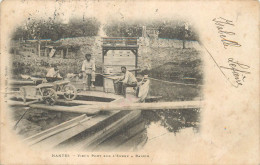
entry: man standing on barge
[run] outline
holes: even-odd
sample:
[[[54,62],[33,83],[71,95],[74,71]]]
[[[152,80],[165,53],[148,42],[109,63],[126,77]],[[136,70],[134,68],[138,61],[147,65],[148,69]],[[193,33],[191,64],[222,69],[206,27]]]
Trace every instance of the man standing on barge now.
[[[82,65],[83,79],[83,83],[84,89],[82,90],[86,90],[86,84],[87,84],[89,91],[90,89],[90,84],[92,88],[94,88],[95,76],[95,64],[94,60],[91,59],[91,54],[85,54],[85,60],[84,60]]]

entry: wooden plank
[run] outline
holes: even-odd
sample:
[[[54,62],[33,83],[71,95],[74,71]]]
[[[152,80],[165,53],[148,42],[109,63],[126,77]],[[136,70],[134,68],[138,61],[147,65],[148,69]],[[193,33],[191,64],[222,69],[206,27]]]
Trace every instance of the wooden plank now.
[[[155,102],[160,100],[161,98],[162,100],[162,96],[148,96],[145,98],[145,102]]]
[[[74,106],[70,107],[66,106],[52,105],[54,106],[42,104],[30,104],[32,105],[28,105],[32,108],[44,109],[46,110],[55,111],[66,112],[81,113],[91,115],[93,115],[98,113],[101,111],[98,109],[92,109],[88,108],[88,105],[83,105],[86,107]]]
[[[8,100],[7,103],[8,105],[13,106],[28,106],[26,105],[25,104],[25,103],[20,101]]]
[[[60,106],[51,106],[40,104],[31,104],[30,107],[56,111],[71,112],[78,113],[95,114],[101,111],[105,111],[126,110],[137,110],[141,109],[142,110],[152,110],[173,109],[186,109],[199,108],[203,105],[201,101],[183,101],[181,102],[166,102],[146,103],[128,103],[126,102],[118,104],[112,103],[104,103],[101,105],[81,105],[72,107]]]
[[[35,85],[34,81],[21,81],[17,80],[13,80],[9,83],[12,85]]]
[[[143,145],[146,143],[148,138],[146,132],[148,131],[144,130],[143,131],[137,134],[133,137],[115,149],[118,149],[116,150],[131,151],[135,151],[139,148],[138,147],[140,144]]]
[[[30,145],[36,144],[37,143],[49,137],[59,133],[60,132],[65,131],[63,130],[69,129],[75,126],[81,121],[84,119],[86,120],[87,119],[85,114],[81,115],[68,121],[67,121],[56,126],[41,132],[37,134],[32,136],[25,139],[23,140],[25,141]]]
[[[110,137],[117,132],[126,126],[132,121],[136,120],[141,115],[141,111],[132,111],[116,121],[106,127],[106,128],[94,133],[94,136],[92,133],[90,137],[86,138],[79,142],[77,142],[77,144],[72,147],[72,149],[79,150],[84,150],[94,148],[105,140]],[[71,150],[71,147],[70,148]]]
[[[56,147],[60,144],[65,142],[70,139],[74,139],[75,137],[76,136],[83,132],[90,130],[94,128],[98,128],[100,129],[107,125],[108,123],[106,122],[110,120],[109,119],[117,117],[115,116],[121,112],[117,111],[116,113],[106,114],[108,115],[98,115],[91,117],[86,120],[80,121],[78,124],[71,128],[58,133],[43,140],[31,146],[34,148],[43,148],[47,150]],[[81,138],[87,138],[85,136]],[[66,144],[67,147],[70,144]]]
[[[142,131],[145,130],[145,125],[144,121],[142,121],[129,128],[124,129],[124,130],[119,132],[118,135],[112,137],[105,141],[99,145],[93,150],[97,151],[102,151],[111,150],[111,145],[114,148],[119,146]]]
[[[146,99],[157,99],[155,100],[160,99],[163,97],[161,96],[147,96]]]
[[[135,68],[139,67],[138,66],[138,49],[136,50],[135,59],[136,59],[135,64]],[[135,72],[135,76],[137,76],[137,69]]]
[[[86,118],[86,120],[82,120],[76,125],[70,128],[60,132],[54,135],[44,139],[32,145],[32,147],[39,148],[50,149],[55,147],[56,146],[69,139],[74,139],[72,138],[79,134],[94,127],[99,127],[100,123],[105,123],[109,120],[112,119],[118,115],[122,111],[114,111],[110,113],[105,115],[98,115]],[[124,98],[120,98],[112,102],[122,102],[122,99],[124,100]]]
[[[29,106],[31,104],[42,102],[39,100],[35,100],[28,102],[24,102],[26,103],[19,101],[8,100],[7,104],[8,102],[8,105],[15,106]]]
[[[81,92],[76,95],[81,96],[86,96],[99,97],[106,98],[117,99],[122,98],[124,97],[120,95],[116,95],[112,93],[106,93],[102,91],[88,91],[86,92]]]
[[[120,111],[115,111],[106,115],[101,115],[90,117],[86,117],[82,120],[77,123],[68,124],[63,123],[46,131],[50,133],[45,134],[47,133],[44,131],[38,134],[39,139],[30,142],[31,145],[35,146],[41,146],[49,148],[51,148],[68,139],[87,129],[89,129],[101,122],[107,120],[112,117],[118,114],[119,112]],[[122,98],[121,98],[114,101],[112,102],[121,102]],[[33,136],[27,139],[27,140],[32,139],[35,137]]]
[[[85,145],[80,148],[84,149],[90,147],[93,149],[94,148],[107,139],[127,126],[131,123],[138,119],[141,115],[141,111],[133,111],[131,112],[122,118],[121,118],[117,121],[113,123],[107,127],[103,130],[98,133],[96,133],[94,137],[93,135],[92,138],[93,140],[88,139],[88,143],[85,143],[87,141],[83,141]]]
[[[76,104],[87,105],[98,104],[102,104],[105,102],[97,101],[88,101],[74,100],[68,101],[70,100],[62,100],[61,99],[57,100],[58,103],[67,104]]]
[[[83,126],[80,121],[80,125],[79,123],[68,129],[66,129],[62,131],[58,132],[54,135],[50,136],[47,138],[41,139],[43,140],[36,142],[38,143],[31,143],[31,147],[34,148],[42,148],[48,150],[55,147],[56,146],[66,140],[82,132],[88,128]],[[90,119],[91,118],[87,119],[90,120]]]
[[[26,102],[25,104],[26,106],[36,103],[43,102],[40,100],[32,100],[34,101]]]
[[[3,94],[20,94],[20,91],[11,91],[10,92],[6,92]]]
[[[138,109],[145,110],[152,110],[171,109],[187,109],[198,108],[202,107],[203,102],[201,101],[182,101],[180,102],[165,102],[147,103],[129,103],[125,102],[122,104],[118,104],[110,103],[99,105],[92,105],[87,107],[84,105],[78,107],[79,112],[84,112],[84,107],[89,109],[88,110],[88,111],[91,109],[96,110],[94,109],[98,109],[102,111],[124,110],[140,110]]]

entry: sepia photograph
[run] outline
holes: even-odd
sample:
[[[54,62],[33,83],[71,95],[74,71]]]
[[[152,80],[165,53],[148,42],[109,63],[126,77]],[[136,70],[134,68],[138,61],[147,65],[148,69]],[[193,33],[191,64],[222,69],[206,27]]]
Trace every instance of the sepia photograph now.
[[[258,150],[255,144],[259,142],[259,133],[252,133],[259,129],[259,78],[259,53],[259,31],[257,27],[259,10],[252,4],[259,4],[254,1],[246,2],[235,1],[231,3],[188,1],[79,1],[51,1],[10,0],[1,3],[1,74],[1,125],[1,147],[8,148],[0,151],[2,161],[12,164],[37,164],[145,164],[217,164],[221,163],[242,164],[259,162]],[[15,151],[21,152],[20,159],[10,160],[7,155],[13,155]],[[239,157],[247,147],[252,150],[246,155]],[[247,60],[245,53],[253,60]],[[228,11],[231,7],[235,12]],[[250,8],[256,13],[250,13]],[[249,140],[243,141],[247,136]],[[242,29],[246,29],[242,34]],[[236,146],[241,148],[236,150]]]
[[[63,20],[62,13],[57,12],[53,17],[39,18],[30,17],[23,23],[17,26],[12,35],[10,49],[12,66],[11,71],[11,94],[8,102],[12,111],[15,132],[23,138],[31,147],[52,148],[62,148],[67,147],[79,150],[88,150],[111,151],[118,150],[135,151],[143,147],[151,140],[160,135],[152,131],[151,127],[158,127],[166,133],[175,134],[186,130],[195,133],[199,133],[200,103],[203,99],[202,93],[203,79],[203,65],[201,55],[201,47],[196,29],[187,21],[179,19],[151,20],[138,20],[118,19],[114,18],[103,24],[96,18],[84,15]]]

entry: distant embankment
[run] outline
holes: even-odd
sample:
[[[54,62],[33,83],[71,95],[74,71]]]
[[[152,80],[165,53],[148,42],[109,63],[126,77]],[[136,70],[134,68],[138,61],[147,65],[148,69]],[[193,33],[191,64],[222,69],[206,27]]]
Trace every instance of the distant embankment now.
[[[176,48],[183,48],[183,40],[174,39],[160,38],[156,39],[152,39],[146,38],[147,39],[141,38],[140,39],[141,43],[146,44],[144,45],[149,45],[151,47],[159,47],[163,48],[167,47]],[[186,40],[185,43],[185,48],[194,48],[196,49],[200,47],[199,43],[197,42],[199,41],[194,41]]]

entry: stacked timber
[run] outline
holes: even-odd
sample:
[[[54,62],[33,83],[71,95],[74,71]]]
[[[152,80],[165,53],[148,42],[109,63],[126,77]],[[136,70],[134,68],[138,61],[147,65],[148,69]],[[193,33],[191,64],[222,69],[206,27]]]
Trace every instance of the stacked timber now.
[[[68,147],[81,150],[79,149],[85,150],[90,149],[102,143],[107,139],[112,136],[117,132],[136,120],[141,116],[141,111],[125,111],[115,110],[113,111],[100,113],[92,116],[88,116],[84,114],[69,121],[63,123],[30,137],[26,138],[25,140],[31,147],[36,148],[50,149],[53,148],[61,148]],[[120,103],[129,102],[129,98],[127,101],[124,98],[116,100],[112,103]],[[32,107],[38,104],[31,104]],[[138,101],[138,99],[132,99],[132,100]]]

